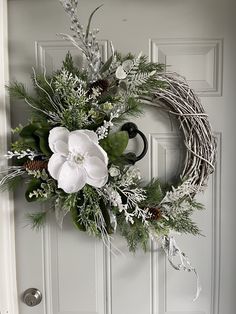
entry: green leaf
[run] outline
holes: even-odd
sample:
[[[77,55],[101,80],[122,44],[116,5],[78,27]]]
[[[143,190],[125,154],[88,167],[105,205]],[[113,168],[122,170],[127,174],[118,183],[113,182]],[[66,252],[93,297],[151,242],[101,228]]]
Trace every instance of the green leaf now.
[[[145,187],[146,193],[146,198],[144,202],[143,201],[143,206],[156,206],[160,203],[164,196],[163,190],[159,180],[158,179],[154,179]]]
[[[78,215],[78,211],[77,207],[75,207],[73,206],[70,210],[71,215],[73,223],[75,226],[75,227],[81,231],[86,231],[86,229],[83,225],[79,223]]]
[[[95,9],[90,15],[89,17],[88,24],[86,30],[86,39],[87,39],[89,34],[90,26],[93,16],[98,9],[103,6],[103,4],[101,5],[96,8]]]
[[[102,147],[107,153],[110,159],[113,160],[122,155],[126,148],[128,144],[129,138],[128,133],[125,131],[120,131],[118,132],[109,134],[108,137],[100,141],[100,144]]]
[[[107,208],[107,205],[102,202],[100,202],[100,208],[102,212],[102,214],[104,218],[106,225],[106,227],[108,234],[112,234],[114,230],[113,229],[111,225],[110,217],[109,212]]]
[[[37,145],[36,140],[34,137],[26,137],[22,139],[22,143],[26,146],[28,147],[26,148],[33,149],[37,149]]]
[[[50,156],[52,153],[49,147],[48,140],[49,133],[49,129],[41,128],[42,129],[37,129],[34,133],[39,139],[39,147],[42,153],[46,155],[46,156]]]
[[[36,190],[40,188],[41,186],[42,181],[40,179],[34,178],[29,182],[28,187],[25,193],[25,197],[28,202],[32,202],[37,200],[39,199],[34,196],[31,198],[29,197],[30,193],[31,193]]]
[[[21,138],[22,137],[23,138],[28,137],[32,137],[35,131],[38,127],[38,125],[36,124],[30,124],[28,125],[27,125],[21,130],[19,134]]]
[[[136,161],[137,157],[136,154],[132,152],[130,152],[124,155],[124,163],[128,164],[132,164],[134,165],[137,160]]]
[[[28,125],[23,128],[19,134],[25,144],[29,146],[29,148],[31,148],[35,149],[39,148],[41,152],[47,156],[50,156],[52,153],[49,147],[48,142],[49,130],[48,126],[36,122]]]
[[[121,156],[115,158],[117,159],[113,160],[111,161],[116,165],[121,167],[127,165],[134,165],[137,160],[136,161],[137,155],[136,157],[135,153],[130,152],[126,154],[122,154]]]
[[[113,56],[111,56],[105,63],[101,68],[100,71],[101,74],[107,71],[109,68],[112,62],[113,58]]]

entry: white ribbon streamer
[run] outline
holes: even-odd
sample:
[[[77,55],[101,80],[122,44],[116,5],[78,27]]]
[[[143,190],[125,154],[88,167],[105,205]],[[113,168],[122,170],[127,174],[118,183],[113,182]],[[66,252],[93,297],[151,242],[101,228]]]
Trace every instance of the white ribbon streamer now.
[[[110,218],[110,222],[112,227],[114,231],[115,232],[116,232],[117,226],[117,220],[115,214],[110,211],[109,210]]]
[[[182,270],[190,272],[194,272],[196,276],[196,285],[197,285],[195,297],[192,301],[196,301],[198,298],[202,289],[200,282],[199,276],[196,270],[191,264],[187,256],[180,249],[177,245],[175,240],[173,236],[164,236],[162,239],[162,247],[165,252],[169,262],[174,269],[178,270]],[[174,260],[175,257],[179,258],[180,262],[179,264],[175,264],[173,260]]]

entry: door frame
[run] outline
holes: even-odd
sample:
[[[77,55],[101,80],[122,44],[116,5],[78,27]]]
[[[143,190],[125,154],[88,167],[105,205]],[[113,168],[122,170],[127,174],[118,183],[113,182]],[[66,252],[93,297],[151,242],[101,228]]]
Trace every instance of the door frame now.
[[[0,263],[0,293],[1,297],[0,302],[0,314],[19,314],[18,305],[18,298],[16,274],[15,236],[14,223],[14,203],[12,194],[7,191],[0,193],[0,202],[1,206],[0,211],[0,250],[1,254]],[[10,104],[8,95],[5,87],[9,81],[9,67],[8,36],[8,0],[2,0],[0,3],[0,156],[6,153],[11,133],[10,114]],[[7,165],[7,161],[0,159],[0,168],[4,169]]]

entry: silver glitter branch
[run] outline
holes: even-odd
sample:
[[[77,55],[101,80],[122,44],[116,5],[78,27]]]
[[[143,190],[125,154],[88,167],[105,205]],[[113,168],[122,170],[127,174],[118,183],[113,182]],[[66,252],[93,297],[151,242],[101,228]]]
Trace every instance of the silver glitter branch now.
[[[90,26],[92,18],[94,14],[101,6],[97,7],[91,14],[86,29],[81,24],[78,17],[77,12],[78,1],[74,0],[60,0],[66,12],[70,17],[71,21],[71,28],[73,35],[64,34],[60,34],[64,40],[68,40],[77,48],[82,51],[86,58],[87,59],[90,79],[92,81],[96,81],[99,77],[99,71],[101,63],[101,56],[97,39],[96,41],[96,36],[99,31],[98,29],[93,29],[95,30],[90,31]]]

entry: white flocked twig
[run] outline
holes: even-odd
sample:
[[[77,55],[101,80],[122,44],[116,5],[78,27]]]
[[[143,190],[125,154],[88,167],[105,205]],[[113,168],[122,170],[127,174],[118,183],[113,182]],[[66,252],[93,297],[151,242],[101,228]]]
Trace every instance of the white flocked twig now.
[[[159,107],[177,118],[179,122],[180,129],[182,132],[186,149],[186,153],[183,170],[181,174],[182,180],[191,179],[191,184],[196,185],[201,191],[207,183],[209,175],[214,171],[216,158],[216,139],[212,132],[211,126],[209,122],[208,117],[202,105],[200,100],[193,90],[189,86],[185,78],[175,73],[167,72],[165,73],[157,74],[157,79],[165,83],[165,88],[161,88],[153,90],[150,96],[141,97],[143,101]]]

